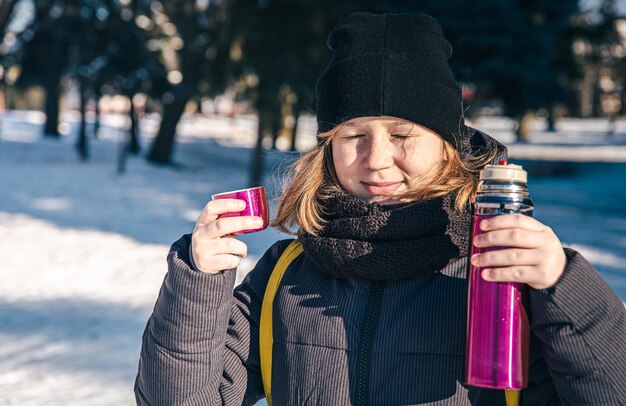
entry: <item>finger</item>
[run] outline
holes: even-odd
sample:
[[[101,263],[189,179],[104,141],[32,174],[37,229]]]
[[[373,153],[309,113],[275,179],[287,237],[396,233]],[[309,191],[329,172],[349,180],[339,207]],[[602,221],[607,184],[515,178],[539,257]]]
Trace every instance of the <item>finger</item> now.
[[[197,224],[194,234],[203,239],[215,239],[241,231],[259,228],[263,225],[263,221],[260,217],[246,216],[239,216],[235,217],[227,217],[216,220],[207,224]]]
[[[471,260],[472,265],[477,267],[486,268],[508,266],[514,266],[537,265],[541,262],[541,254],[539,251],[530,249],[503,249],[499,250],[494,250],[472,255]]]
[[[241,258],[237,256],[233,255],[225,254],[218,255],[209,257],[205,260],[200,260],[199,263],[197,261],[196,265],[200,271],[206,273],[213,273],[218,272],[224,270],[236,268],[240,264]]]
[[[511,229],[507,229],[490,231],[473,237],[472,244],[477,247],[504,247],[527,248],[536,248],[541,246],[545,241],[545,233],[542,231],[537,231],[520,228],[513,228]]]
[[[494,216],[480,221],[480,229],[484,231],[488,231],[500,229],[517,228],[522,228],[530,230],[539,231],[545,230],[546,226],[532,217],[521,214],[507,214],[505,215]]]
[[[230,212],[240,212],[244,210],[246,206],[245,201],[238,199],[219,199],[210,201],[205,205],[200,214],[197,221],[197,224],[206,224],[215,221],[219,215]]]
[[[247,254],[247,245],[243,242],[234,238],[219,238],[217,239],[210,240],[210,243],[200,244],[197,248],[197,250],[201,255],[206,256],[218,255],[225,254],[236,255],[244,258]]]
[[[492,282],[512,282],[532,284],[538,281],[539,277],[537,269],[533,266],[512,266],[514,267],[491,268],[482,270],[481,276],[484,280]]]

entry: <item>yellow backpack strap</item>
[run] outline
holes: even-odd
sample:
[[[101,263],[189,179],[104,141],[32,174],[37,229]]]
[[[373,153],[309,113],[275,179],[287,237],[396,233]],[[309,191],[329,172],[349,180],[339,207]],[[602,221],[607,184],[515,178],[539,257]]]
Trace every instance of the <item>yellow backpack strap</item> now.
[[[298,257],[303,250],[300,241],[296,239],[290,243],[279,258],[271,274],[264,294],[261,311],[259,336],[260,348],[260,362],[263,385],[268,405],[271,406],[271,382],[272,360],[273,336],[273,323],[272,319],[273,309],[273,301],[283,276],[290,263]]]
[[[260,347],[260,362],[263,385],[268,405],[271,406],[271,382],[272,360],[273,338],[273,301],[283,276],[290,263],[298,257],[302,252],[303,248],[299,240],[296,239],[291,242],[280,256],[271,274],[264,294],[261,312],[259,337]],[[518,406],[521,391],[517,390],[505,390],[506,406]]]
[[[505,390],[506,405],[509,406],[518,406],[521,392],[520,390]]]

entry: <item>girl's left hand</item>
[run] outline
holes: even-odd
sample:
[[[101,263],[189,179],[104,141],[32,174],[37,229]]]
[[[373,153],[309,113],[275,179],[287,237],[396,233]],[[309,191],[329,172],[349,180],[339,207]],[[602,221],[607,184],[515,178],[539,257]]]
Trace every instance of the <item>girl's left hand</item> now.
[[[551,228],[528,216],[519,214],[510,214],[492,217],[479,223],[483,234],[473,237],[473,245],[480,248],[497,247],[508,247],[502,249],[474,254],[471,258],[472,265],[482,268],[481,276],[487,281],[500,282],[516,282],[525,283],[536,289],[545,289],[554,286],[563,274],[567,263],[566,256],[560,241]]]

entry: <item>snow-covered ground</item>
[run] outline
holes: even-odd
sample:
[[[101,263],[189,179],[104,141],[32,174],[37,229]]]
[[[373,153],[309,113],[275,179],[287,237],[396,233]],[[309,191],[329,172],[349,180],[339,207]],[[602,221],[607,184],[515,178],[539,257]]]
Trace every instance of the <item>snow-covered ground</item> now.
[[[256,122],[249,116],[236,119],[187,117],[179,127],[180,137],[175,152],[176,166],[167,168],[150,165],[143,158],[129,158],[125,174],[115,172],[123,117],[104,116],[100,139],[91,142],[91,161],[80,163],[74,150],[76,115],[64,115],[66,135],[59,141],[43,139],[40,134],[43,116],[36,112],[8,112],[0,117],[0,257],[0,405],[134,405],[132,390],[143,328],[152,308],[166,269],[165,259],[169,245],[181,235],[190,232],[200,210],[212,193],[245,187]],[[535,217],[552,226],[564,242],[582,251],[626,302],[626,126],[619,122],[617,134],[609,139],[602,134],[607,123],[600,120],[571,120],[562,122],[556,134],[545,133],[540,122],[530,144],[513,146],[511,153],[530,170],[530,185],[537,209]],[[273,241],[285,236],[271,229],[242,237],[251,252],[240,268],[242,276]],[[496,134],[503,142],[511,142],[510,120],[489,118],[479,121],[476,126]],[[266,184],[275,196],[277,185],[271,173],[294,155],[272,152],[267,155]],[[299,147],[304,148],[314,142],[315,123],[309,118],[302,121]],[[146,117],[142,123],[145,146],[157,127],[156,117]],[[581,145],[585,163],[566,162]],[[549,146],[557,155],[539,156]],[[538,162],[533,158],[565,161],[557,163]],[[605,159],[602,150],[613,150]]]

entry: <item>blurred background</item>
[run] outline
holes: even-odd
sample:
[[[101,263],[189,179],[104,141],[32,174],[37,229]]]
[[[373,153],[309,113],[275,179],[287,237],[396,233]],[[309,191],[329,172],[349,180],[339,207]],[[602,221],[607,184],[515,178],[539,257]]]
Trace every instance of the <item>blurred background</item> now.
[[[142,333],[166,271],[165,259],[170,243],[191,230],[200,211],[212,194],[263,183],[274,198],[278,194],[287,165],[315,143],[314,88],[329,56],[325,38],[330,28],[349,11],[425,12],[437,17],[454,49],[450,64],[463,86],[467,123],[491,134],[508,146],[512,162],[525,166],[538,219],[552,227],[564,243],[584,253],[622,300],[626,299],[626,0],[451,0],[445,1],[229,0],[0,0],[0,279],[0,405],[130,405]],[[239,281],[274,240],[289,237],[270,229],[242,237],[250,251],[239,270]]]

